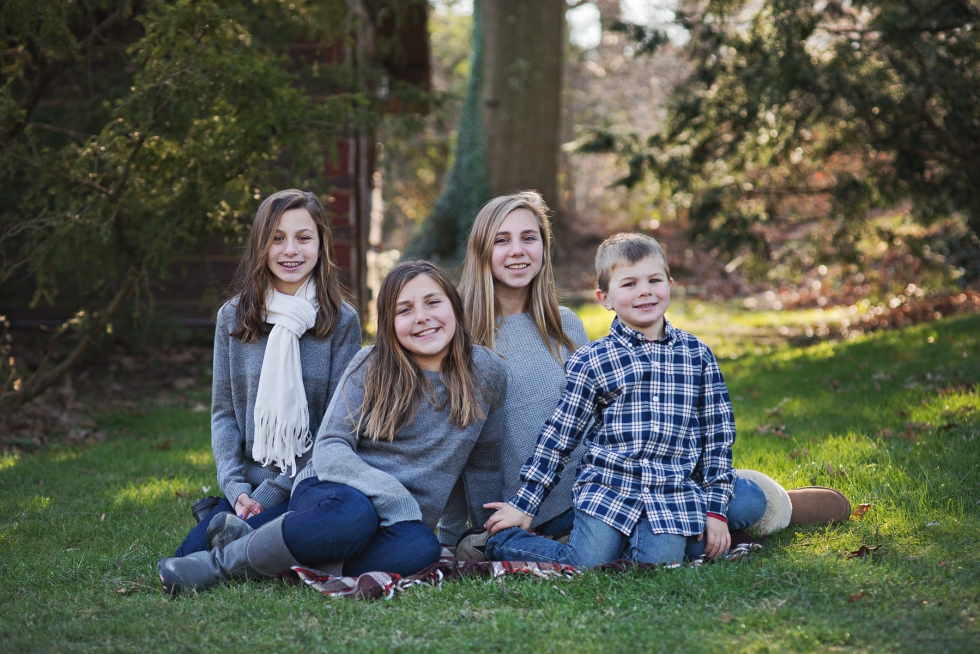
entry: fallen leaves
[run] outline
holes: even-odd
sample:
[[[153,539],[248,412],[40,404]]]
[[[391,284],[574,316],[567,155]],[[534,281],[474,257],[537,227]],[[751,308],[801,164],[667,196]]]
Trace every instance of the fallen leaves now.
[[[852,551],[845,557],[846,559],[859,558],[865,558],[879,551],[883,545],[870,546],[863,544],[856,550]]]
[[[155,592],[158,590],[151,586],[146,584],[146,575],[141,575],[138,580],[130,582],[119,579],[116,579],[115,582],[125,584],[123,587],[116,589],[115,593],[122,595],[133,593],[139,590],[149,590]]]
[[[182,490],[175,490],[174,493],[175,497],[184,499],[188,499],[194,496],[190,493]]]
[[[808,449],[804,448],[802,450],[795,448],[787,454],[791,460],[795,460],[798,458],[805,457],[809,456],[810,453]]]
[[[162,450],[169,450],[172,444],[172,438],[167,438],[153,445],[153,449]]]
[[[783,405],[789,401],[789,397],[784,397],[776,406],[768,409],[765,409],[765,413],[770,416],[774,417],[779,415],[782,409]]]
[[[857,506],[852,513],[852,517],[857,518],[861,518],[874,506],[869,503],[862,503]]]
[[[761,435],[765,435],[771,432],[774,435],[783,439],[788,439],[789,435],[785,431],[785,424],[775,426],[767,422],[766,424],[758,426],[756,429],[757,434]]]
[[[845,470],[842,468],[836,469],[830,464],[825,464],[825,470],[830,477],[847,477]]]
[[[866,592],[862,590],[850,595],[848,601],[852,603],[860,600],[866,596]]]
[[[898,436],[909,442],[913,443],[919,441],[919,433],[931,429],[930,425],[926,423],[916,422],[905,422],[904,431],[897,433]],[[895,433],[890,427],[879,428],[879,437],[886,438],[891,438],[897,435]]]

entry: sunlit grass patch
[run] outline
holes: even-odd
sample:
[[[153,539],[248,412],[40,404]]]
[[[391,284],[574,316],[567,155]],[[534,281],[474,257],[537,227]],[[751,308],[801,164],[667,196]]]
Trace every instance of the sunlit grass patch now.
[[[112,495],[113,506],[126,508],[148,506],[166,499],[173,498],[178,490],[182,490],[182,485],[171,479],[143,479],[137,484],[132,484],[116,490]]]
[[[18,454],[0,454],[0,472],[12,468],[17,464],[20,457]]]
[[[187,451],[182,454],[182,459],[189,464],[198,467],[214,467],[214,462],[213,453],[209,450],[203,450],[199,451]]]

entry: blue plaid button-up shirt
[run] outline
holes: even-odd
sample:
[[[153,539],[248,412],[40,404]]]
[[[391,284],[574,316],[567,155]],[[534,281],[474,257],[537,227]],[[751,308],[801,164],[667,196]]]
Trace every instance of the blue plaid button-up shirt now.
[[[521,470],[522,486],[509,504],[531,516],[558,480],[560,472],[577,443],[584,437],[587,450],[578,469],[574,489],[575,507],[629,536],[644,513],[654,532],[694,536],[705,531],[707,512],[726,515],[735,477],[731,463],[731,450],[735,436],[734,417],[728,391],[714,355],[701,340],[665,322],[665,338],[652,342],[617,319],[613,321],[609,335],[576,351],[566,362],[567,385],[560,402],[542,430],[536,449]]]

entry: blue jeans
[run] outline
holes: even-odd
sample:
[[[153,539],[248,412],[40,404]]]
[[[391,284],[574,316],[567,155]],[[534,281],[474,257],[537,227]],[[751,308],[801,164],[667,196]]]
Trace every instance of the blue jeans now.
[[[181,557],[199,551],[204,551],[208,550],[207,535],[207,529],[213,517],[219,513],[228,512],[233,512],[233,507],[226,498],[222,498],[216,507],[208,514],[190,531],[176,551],[174,557]],[[246,520],[247,524],[255,529],[277,518],[287,511],[288,502],[281,502]]]
[[[561,514],[541,524],[534,528],[535,533],[544,536],[555,538],[559,538],[570,533],[574,525],[574,509],[569,509]]]
[[[516,528],[504,530],[490,537],[486,545],[487,558],[491,560],[519,560],[553,562],[583,567],[593,567],[622,558],[636,562],[651,563],[680,562],[685,556],[692,559],[701,556],[707,543],[703,537],[699,543],[696,536],[687,537],[673,534],[654,534],[647,520],[641,519],[631,535],[627,536],[599,520],[574,508],[574,526],[567,546]],[[755,523],[762,515],[766,507],[765,495],[755,482],[737,477],[728,513],[729,529],[743,529]]]
[[[321,481],[309,477],[294,488],[289,504],[290,513],[283,522],[283,540],[295,559],[304,565],[314,567],[323,562],[344,561],[343,571],[345,575],[354,576],[371,571],[391,572],[403,575],[412,574],[439,560],[441,548],[433,530],[418,521],[399,522],[387,527],[380,527],[378,517],[370,499],[360,492],[348,486]]]

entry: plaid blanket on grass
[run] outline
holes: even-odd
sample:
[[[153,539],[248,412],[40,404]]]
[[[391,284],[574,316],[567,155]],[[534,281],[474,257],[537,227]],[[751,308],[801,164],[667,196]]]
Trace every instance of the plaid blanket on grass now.
[[[511,575],[529,575],[538,579],[573,578],[582,574],[583,570],[572,566],[548,563],[509,561],[461,561],[454,558],[452,548],[444,548],[439,562],[429,566],[415,574],[404,577],[395,573],[369,572],[356,577],[335,577],[314,569],[296,566],[292,569],[304,583],[323,595],[351,599],[391,599],[398,593],[420,585],[440,587],[445,579],[458,580],[464,577],[483,577],[489,579],[499,579]],[[625,572],[633,569],[647,571],[678,568],[683,565],[696,567],[705,563],[703,557],[687,563],[667,565],[635,564],[624,559],[600,566],[598,571]],[[739,561],[763,547],[759,542],[744,542],[732,547],[727,557],[728,561]]]

